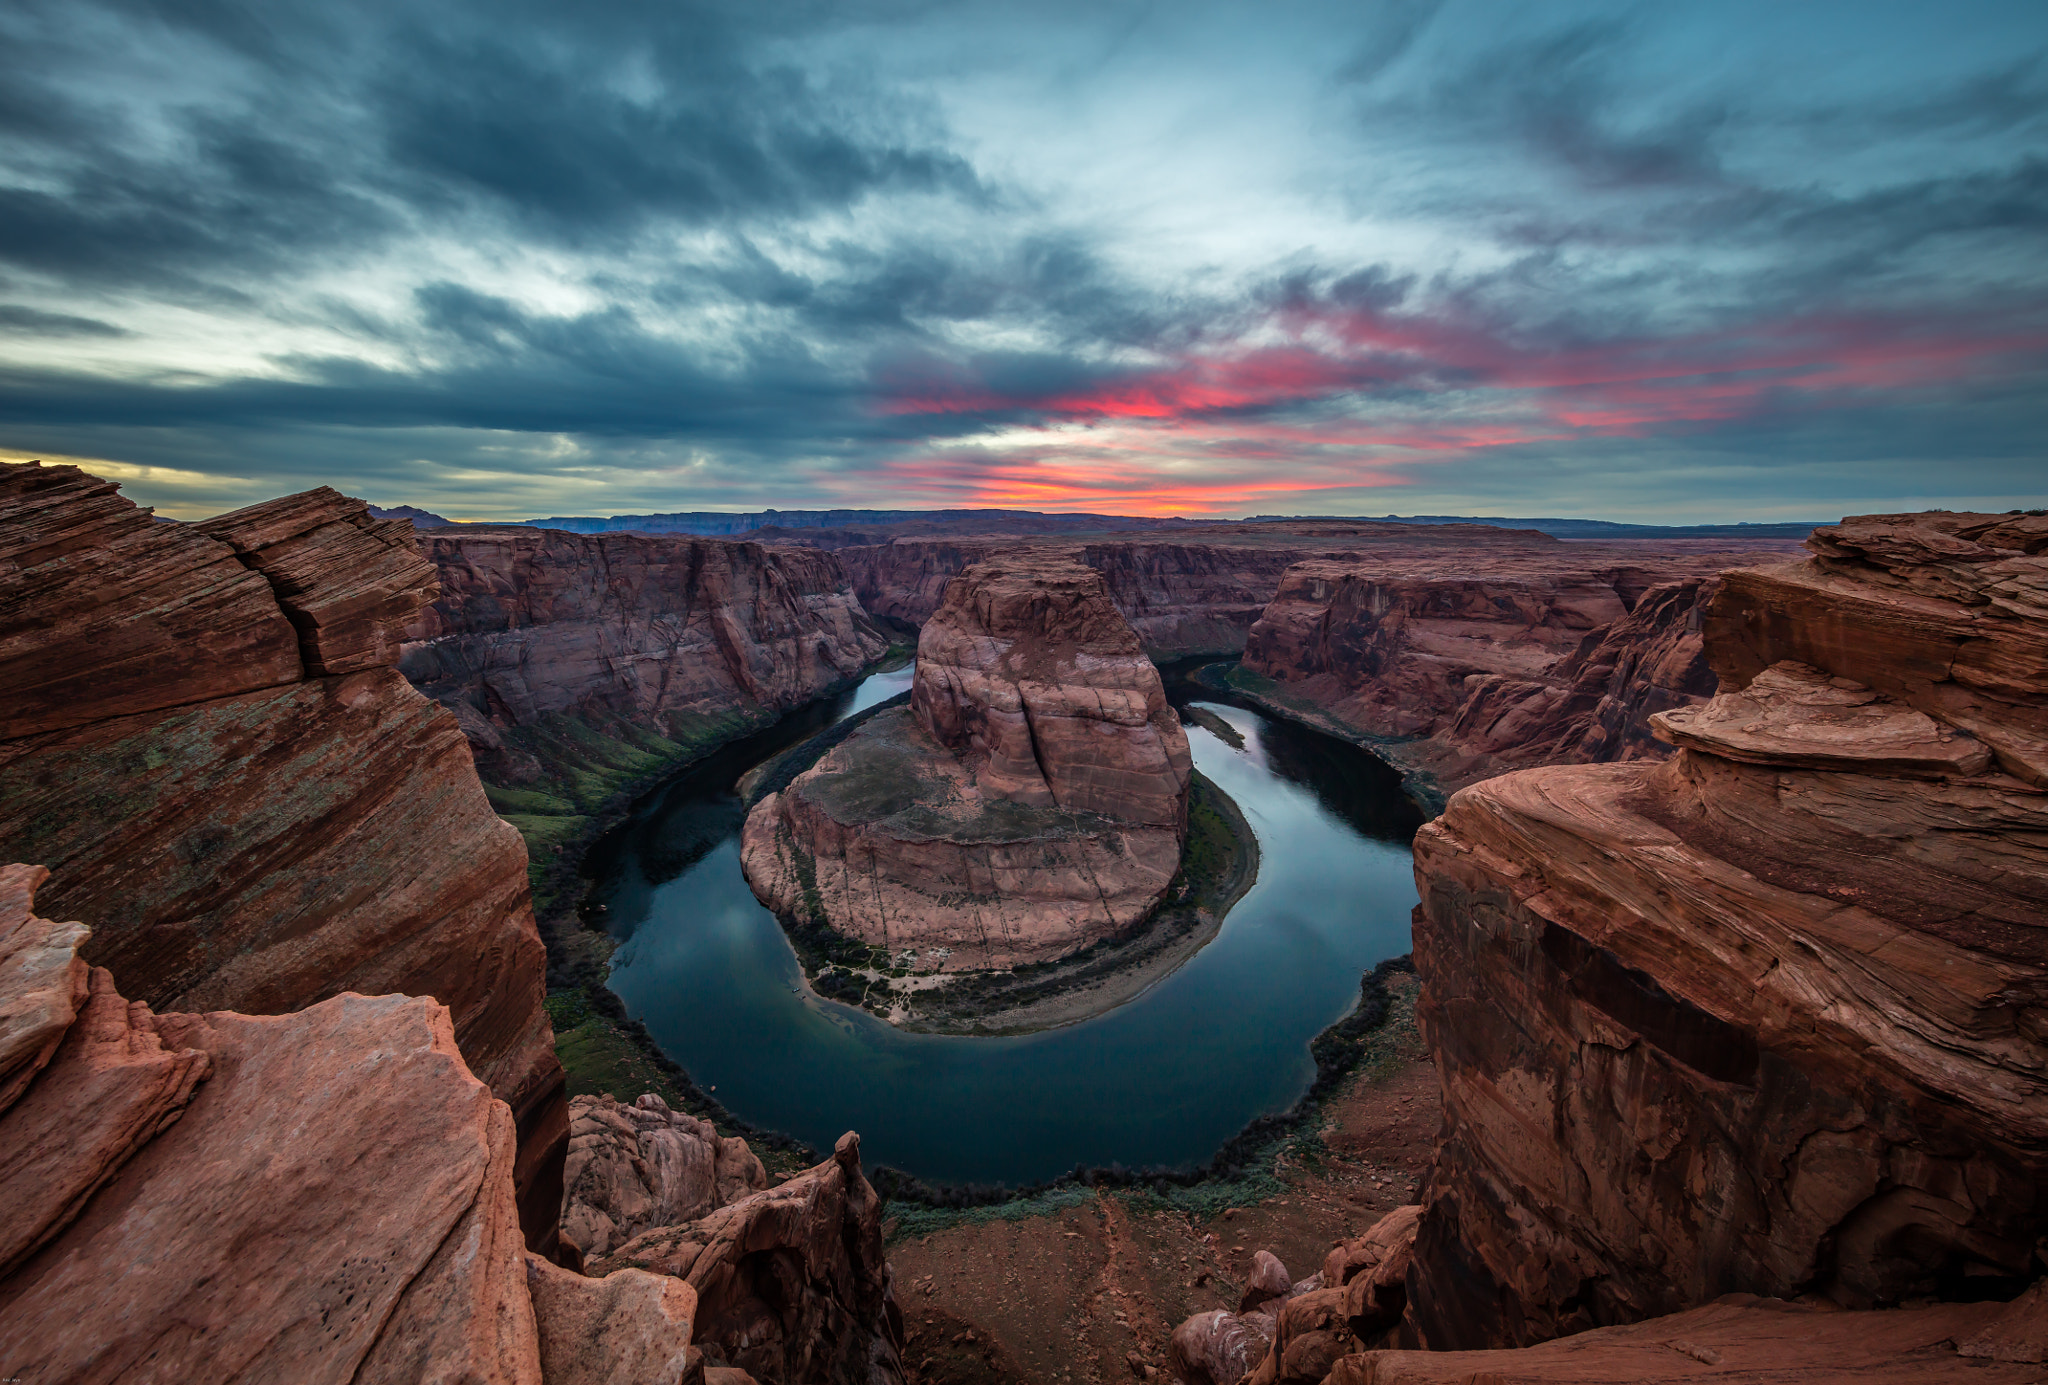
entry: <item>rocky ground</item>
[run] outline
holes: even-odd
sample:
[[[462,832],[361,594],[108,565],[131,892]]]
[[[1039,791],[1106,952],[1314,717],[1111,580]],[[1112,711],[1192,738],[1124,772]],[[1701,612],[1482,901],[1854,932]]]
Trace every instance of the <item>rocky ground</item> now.
[[[1323,1101],[1320,1121],[1278,1147],[1268,1168],[1241,1179],[1168,1192],[1074,1189],[1027,1204],[964,1215],[895,1212],[889,1255],[906,1326],[905,1366],[918,1385],[967,1385],[971,1382],[1102,1382],[1165,1378],[1168,1335],[1189,1315],[1215,1308],[1236,1308],[1258,1250],[1272,1251],[1297,1278],[1314,1274],[1335,1240],[1361,1233],[1394,1207],[1413,1202],[1441,1114],[1436,1078],[1413,1024],[1415,979],[1398,975],[1389,983],[1397,1002],[1353,1076]]]

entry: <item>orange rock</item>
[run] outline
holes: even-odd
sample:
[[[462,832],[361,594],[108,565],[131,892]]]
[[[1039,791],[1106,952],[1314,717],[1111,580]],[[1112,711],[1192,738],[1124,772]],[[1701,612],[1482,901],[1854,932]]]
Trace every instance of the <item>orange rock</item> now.
[[[20,1100],[0,1115],[0,1188],[9,1189],[10,1213],[0,1224],[0,1276],[59,1233],[141,1147],[176,1120],[211,1066],[209,1056],[193,1048],[167,1050],[159,1040],[148,1008],[118,996],[110,972],[94,968],[89,997],[53,1059]]]
[[[56,1051],[87,996],[89,966],[78,953],[90,933],[80,922],[58,923],[34,916],[34,891],[49,875],[43,867],[12,864],[0,866],[0,1113],[14,1103]]]
[[[701,1352],[691,1346],[697,1296],[682,1280],[633,1269],[620,1269],[601,1279],[585,1278],[528,1253],[525,1262],[538,1332],[541,1367],[546,1385],[681,1385],[702,1371]]]
[[[1666,765],[1560,767],[1509,774],[1463,790],[1417,838],[1419,1016],[1445,1090],[1445,1131],[1424,1194],[1405,1328],[1432,1348],[1519,1344],[1690,1308],[1731,1292],[1822,1294],[1855,1308],[2029,1281],[2048,1215],[2048,793],[2013,770],[2048,694],[2034,670],[2048,641],[2048,556],[1995,545],[2005,517],[1936,517],[1840,525],[1862,548],[1822,530],[1813,562],[1727,575],[1707,619],[1707,652],[1725,680],[1713,703],[1658,718],[1681,751]]]
[[[755,894],[785,917],[808,917],[876,945],[923,951],[925,967],[994,968],[1060,957],[1141,921],[1163,896],[1178,869],[1192,769],[1187,741],[1157,674],[1095,572],[1069,563],[1004,561],[973,566],[949,584],[945,604],[923,629],[910,709],[890,709],[871,718],[749,815],[742,860]]]
[[[403,624],[434,591],[434,572],[413,550],[407,525],[370,519],[363,503],[320,488],[193,526],[155,522],[100,481],[70,467],[6,466],[0,479],[0,633],[0,801],[0,859],[39,861],[55,873],[42,894],[46,912],[94,920],[87,959],[110,968],[128,993],[156,1009],[292,1010],[346,990],[431,994],[451,1005],[458,1038],[474,1070],[514,1107],[526,1152],[520,1169],[537,1235],[554,1224],[567,1111],[543,1002],[544,952],[531,915],[523,842],[489,805],[456,720],[412,690],[395,670]],[[0,1092],[13,1081],[0,1049]]]
[[[689,1224],[649,1230],[585,1267],[594,1276],[634,1267],[685,1279],[697,1293],[696,1343],[708,1353],[761,1379],[817,1381],[824,1385],[901,1381],[902,1318],[893,1298],[882,1247],[881,1200],[861,1173],[858,1138],[849,1132],[839,1140],[833,1158],[773,1188],[749,1195]]]
[[[630,1106],[608,1097],[579,1096],[571,1099],[570,1147],[565,1167],[561,1236],[564,1244],[585,1260],[601,1257],[647,1229],[692,1221],[768,1185],[765,1170],[743,1138],[719,1136],[712,1124],[669,1109],[659,1096],[645,1093]]]
[[[1723,1302],[1637,1324],[1592,1330],[1521,1350],[1374,1351],[1345,1357],[1334,1365],[1327,1385],[1596,1385],[1671,1385],[1694,1381],[1733,1385],[2016,1385],[2039,1380],[2038,1368],[1960,1359],[1953,1344],[1999,1313],[1999,1304],[1959,1304],[1876,1312],[1835,1312],[1738,1294]]]
[[[287,1379],[306,1382],[468,1380],[538,1385],[539,1361],[513,1193],[512,1116],[463,1065],[446,1008],[424,998],[340,996],[283,1017],[159,1015],[153,1023],[168,1049],[203,1049],[214,1065],[180,1119],[123,1165],[60,1236],[0,1284],[0,1336],[18,1351],[10,1366],[34,1379]]]

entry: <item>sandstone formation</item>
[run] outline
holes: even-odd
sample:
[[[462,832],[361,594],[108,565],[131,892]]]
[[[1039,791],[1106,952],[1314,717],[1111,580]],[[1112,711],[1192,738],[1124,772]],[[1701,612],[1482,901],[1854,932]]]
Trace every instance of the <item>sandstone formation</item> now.
[[[709,1364],[736,1367],[761,1380],[818,1382],[822,1385],[901,1382],[902,1318],[894,1300],[882,1247],[881,1200],[862,1174],[857,1136],[842,1136],[831,1159],[771,1189],[750,1194],[690,1223],[648,1230],[587,1266],[593,1275],[643,1269],[685,1280],[697,1296],[695,1339]]]
[[[43,899],[50,912],[95,920],[87,955],[148,1007],[281,1013],[348,991],[429,993],[448,1004],[465,1058],[518,1115],[529,1226],[551,1227],[567,1112],[542,999],[543,953],[530,910],[522,841],[489,807],[456,720],[413,691],[393,668],[401,625],[433,591],[434,573],[413,551],[409,524],[371,519],[363,505],[323,488],[189,526],[156,521],[76,467],[0,467],[0,801],[0,856],[45,862],[54,874]],[[13,1041],[0,1051],[0,1085],[19,1072]]]
[[[457,714],[486,779],[503,784],[530,783],[562,768],[515,732],[583,723],[615,734],[628,727],[690,747],[721,739],[841,687],[887,649],[888,642],[862,611],[835,556],[821,551],[710,539],[630,533],[584,534],[511,527],[424,531],[418,545],[439,575],[440,597],[409,626],[402,667],[419,689]]]
[[[1460,554],[1455,557],[1327,558],[1295,564],[1249,634],[1243,665],[1248,672],[1277,681],[1286,697],[1312,704],[1350,728],[1378,737],[1417,738],[1385,749],[1404,766],[1426,769],[1452,787],[1521,765],[1555,762],[1608,762],[1663,756],[1646,723],[1655,713],[1705,700],[1716,684],[1702,652],[1701,619],[1720,568],[1761,555],[1708,548],[1659,553],[1559,544],[1554,550]]]
[[[1944,514],[1858,518],[1816,532],[1810,561],[1726,574],[1703,622],[1720,696],[1651,718],[1678,749],[1670,762],[1527,770],[1465,789],[1417,838],[1419,1014],[1444,1086],[1446,1118],[1408,1279],[1407,1329],[1427,1347],[1514,1346],[1700,1307],[1728,1293],[1823,1297],[1857,1309],[1931,1297],[2010,1297],[2042,1273],[2048,1199],[2048,769],[2039,752],[2048,710],[2048,517]]]
[[[156,1014],[120,998],[104,968],[93,970],[90,997],[52,1060],[0,1117],[0,1195],[11,1214],[0,1295],[0,1339],[8,1343],[10,1373],[30,1381],[247,1379],[540,1381],[513,1186],[514,1132],[511,1111],[465,1069],[446,1008],[427,998],[336,996],[286,1016]],[[0,929],[38,921],[25,910],[40,869],[7,867],[24,915],[0,919]]]
[[[1112,605],[1100,575],[1078,565],[1032,559],[978,564],[949,583],[945,603],[923,628],[910,707],[883,711],[835,746],[780,793],[766,796],[748,816],[742,858],[755,893],[783,916],[816,922],[892,951],[918,950],[925,968],[989,968],[1053,959],[1142,920],[1164,894],[1178,870],[1192,769],[1186,737],[1137,638]]]
[[[766,1380],[900,1381],[899,1332],[881,1253],[879,1201],[859,1173],[857,1142],[849,1134],[831,1162],[767,1193],[757,1165],[735,1171],[713,1195],[737,1200],[662,1244],[659,1254],[689,1266],[691,1281],[632,1265],[587,1278],[525,1251],[516,1206],[513,1114],[463,1063],[448,1008],[426,997],[338,995],[284,1016],[160,1014],[122,998],[103,967],[52,1009],[50,979],[85,974],[86,928],[36,917],[41,867],[0,866],[0,958],[19,940],[64,953],[59,966],[0,968],[0,1017],[74,1012],[50,1059],[0,1106],[0,1333],[10,1377],[45,1385],[69,1381],[469,1382],[473,1385],[751,1385],[732,1357],[774,1366]],[[649,1147],[663,1159],[672,1122],[660,1122]],[[628,1111],[663,1114],[646,1099]]]
[[[670,1110],[659,1096],[645,1093],[629,1106],[608,1097],[579,1096],[571,1099],[571,1138],[565,1169],[561,1241],[580,1260],[601,1257],[647,1229],[686,1223],[767,1186],[765,1169],[741,1137],[720,1137],[710,1123]]]

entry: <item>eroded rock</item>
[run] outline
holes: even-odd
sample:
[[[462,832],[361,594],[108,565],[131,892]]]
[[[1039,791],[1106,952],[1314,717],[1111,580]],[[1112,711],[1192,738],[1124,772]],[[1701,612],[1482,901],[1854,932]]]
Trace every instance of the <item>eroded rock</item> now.
[[[561,1238],[582,1259],[601,1257],[648,1229],[687,1223],[767,1186],[766,1172],[743,1138],[721,1137],[710,1123],[670,1110],[659,1096],[645,1093],[630,1106],[608,1097],[579,1096],[571,1100],[571,1138],[565,1169]]]
[[[1429,1178],[1409,1286],[1408,1326],[1435,1348],[1523,1343],[1689,1309],[1731,1292],[1822,1296],[1859,1308],[2032,1280],[2048,1203],[2048,794],[2026,776],[2025,745],[2048,697],[2034,667],[2048,642],[2048,608],[2029,604],[2048,557],[1984,542],[2000,525],[1937,515],[1920,532],[1901,516],[1820,531],[1814,562],[1726,575],[1705,621],[1708,654],[1725,681],[1713,703],[1658,718],[1681,750],[1668,764],[1535,769],[1466,788],[1417,838],[1419,1017],[1445,1087],[1445,1133]]]
[[[977,565],[949,584],[946,602],[923,629],[910,708],[885,710],[864,723],[778,794],[767,795],[748,817],[742,850],[749,883],[769,907],[890,949],[919,949],[946,969],[1001,967],[1056,958],[1138,923],[1164,895],[1178,868],[1192,768],[1187,741],[1154,669],[1093,571],[1068,564],[1012,562]]]
[[[772,1188],[749,1195],[691,1223],[646,1231],[586,1267],[595,1276],[633,1267],[685,1279],[697,1294],[696,1344],[706,1352],[707,1364],[737,1367],[760,1379],[828,1382],[832,1385],[901,1381],[902,1326],[882,1249],[881,1200],[861,1173],[858,1138],[843,1135],[831,1159]]]
[[[693,1289],[680,1279],[625,1268],[600,1279],[586,1278],[529,1253],[524,1259],[537,1329],[541,1372],[546,1385],[684,1385],[702,1374],[702,1353],[691,1345],[697,1298]]]

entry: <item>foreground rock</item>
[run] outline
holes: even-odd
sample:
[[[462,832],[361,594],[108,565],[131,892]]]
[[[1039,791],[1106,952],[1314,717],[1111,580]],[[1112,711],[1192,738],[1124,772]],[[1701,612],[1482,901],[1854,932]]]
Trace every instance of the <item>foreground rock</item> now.
[[[588,772],[590,731],[619,743],[622,756],[657,736],[673,757],[730,737],[842,686],[886,650],[888,643],[861,609],[834,555],[810,549],[768,549],[757,543],[628,533],[580,534],[529,528],[438,530],[418,536],[420,548],[439,576],[440,596],[409,628],[403,668],[418,687],[457,714],[485,777],[495,784],[529,784],[555,778],[571,765]]]
[[[1705,700],[1716,688],[1701,642],[1701,616],[1723,566],[1775,556],[1737,550],[1613,550],[1604,546],[1558,545],[1546,550],[1477,552],[1424,559],[1319,559],[1294,565],[1249,635],[1243,665],[1248,673],[1277,682],[1280,694],[1372,736],[1416,739],[1385,748],[1390,757],[1455,787],[1516,766],[1661,758],[1666,752],[1648,730],[1649,716]]]
[[[120,997],[107,970],[96,968],[54,1053],[0,1109],[0,1333],[12,1377],[33,1382],[234,1380],[552,1385],[629,1381],[668,1385],[719,1379],[694,1343],[698,1292],[682,1280],[633,1268],[587,1279],[524,1251],[515,1203],[513,1115],[463,1064],[447,1008],[423,997],[339,995],[286,1016],[160,1014]],[[26,936],[76,955],[89,934],[80,924],[54,925],[32,912],[41,867],[0,866],[0,946]],[[43,1012],[47,975],[0,967],[0,1016]]]
[[[858,1138],[850,1133],[839,1140],[833,1158],[767,1191],[753,1193],[692,1222],[647,1231],[588,1265],[594,1276],[642,1269],[685,1280],[697,1296],[695,1339],[708,1364],[736,1367],[760,1380],[822,1382],[831,1385],[902,1382],[902,1326],[882,1249],[881,1200],[861,1172]]]
[[[1031,561],[981,564],[956,577],[921,637],[911,705],[872,717],[781,792],[763,797],[746,822],[742,861],[757,896],[783,916],[820,924],[895,953],[915,950],[924,969],[995,968],[1059,957],[1132,926],[1158,903],[1178,870],[1192,769],[1187,741],[1154,669],[1093,571],[1070,564]]]
[[[552,1226],[567,1115],[542,996],[544,958],[530,907],[522,841],[490,808],[455,719],[413,691],[393,668],[401,627],[434,592],[434,572],[414,552],[409,524],[371,519],[364,504],[322,488],[189,526],[157,522],[83,471],[33,464],[0,466],[0,801],[0,856],[45,862],[54,873],[43,899],[50,912],[95,920],[87,958],[112,970],[129,993],[153,1008],[287,1013],[343,991],[428,993],[448,1004],[466,1060],[514,1108],[521,1133],[520,1181],[536,1236]]]
[[[2040,1367],[1960,1356],[1955,1345],[1982,1332],[2004,1312],[2000,1304],[1953,1304],[1876,1312],[1830,1312],[1819,1306],[1735,1294],[1708,1306],[1638,1324],[1594,1330],[1526,1349],[1439,1352],[1373,1351],[1341,1359],[1326,1378],[1330,1385],[1467,1385],[1475,1381],[1510,1381],[1538,1385],[1650,1385],[1694,1381],[1733,1385],[1976,1385],[2016,1385],[2041,1379]]]
[[[1652,719],[1680,749],[1669,763],[1530,770],[1465,789],[1417,839],[1416,963],[1426,985],[1421,1017],[1445,1086],[1445,1132],[1428,1183],[1409,1287],[1408,1329],[1431,1348],[1522,1344],[1699,1307],[1727,1294],[1817,1295],[1857,1309],[1923,1298],[2013,1296],[2041,1273],[2048,1165],[2048,802],[2036,749],[2048,706],[2048,523],[2037,517],[1935,515],[1857,519],[1816,532],[1810,562],[1728,574],[1706,613],[1706,650],[1723,686],[1716,700]]]
[[[659,1096],[645,1093],[630,1106],[608,1097],[580,1096],[571,1099],[571,1139],[565,1167],[561,1241],[580,1260],[601,1257],[649,1228],[684,1224],[767,1186],[766,1171],[743,1138],[719,1136],[710,1123],[670,1110]]]

